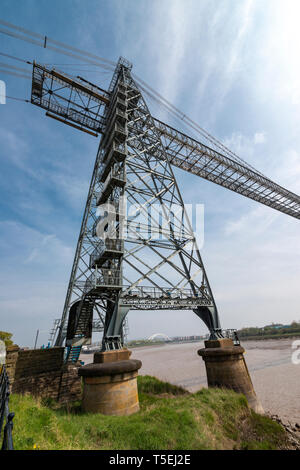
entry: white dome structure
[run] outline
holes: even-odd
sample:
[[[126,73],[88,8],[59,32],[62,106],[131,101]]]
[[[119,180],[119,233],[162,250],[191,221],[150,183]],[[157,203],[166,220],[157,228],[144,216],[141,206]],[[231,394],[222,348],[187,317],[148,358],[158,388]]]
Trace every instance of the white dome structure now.
[[[161,339],[167,341],[171,341],[171,340],[166,334],[162,333],[156,333],[158,334],[154,334],[148,338],[148,341],[155,341]]]

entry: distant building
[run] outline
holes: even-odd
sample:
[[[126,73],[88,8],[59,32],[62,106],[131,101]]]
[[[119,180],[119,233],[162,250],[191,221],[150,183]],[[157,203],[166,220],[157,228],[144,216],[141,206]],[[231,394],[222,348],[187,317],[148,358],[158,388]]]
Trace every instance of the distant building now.
[[[289,328],[292,326],[290,325],[274,324],[270,325],[266,325],[264,328],[263,326],[263,329],[266,328],[280,329]]]

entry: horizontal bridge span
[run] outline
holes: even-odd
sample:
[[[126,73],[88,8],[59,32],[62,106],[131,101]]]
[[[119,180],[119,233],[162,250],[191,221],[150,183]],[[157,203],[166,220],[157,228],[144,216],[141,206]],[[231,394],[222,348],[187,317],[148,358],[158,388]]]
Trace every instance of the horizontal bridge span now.
[[[177,130],[157,119],[154,119],[155,124],[166,150],[170,163],[177,167],[201,177],[263,204],[300,220],[300,196],[289,191],[246,165],[244,165],[238,161],[230,158]]]

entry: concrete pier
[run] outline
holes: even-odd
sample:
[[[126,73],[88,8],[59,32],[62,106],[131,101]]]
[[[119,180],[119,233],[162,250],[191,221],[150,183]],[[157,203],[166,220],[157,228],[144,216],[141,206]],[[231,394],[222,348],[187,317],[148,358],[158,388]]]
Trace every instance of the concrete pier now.
[[[124,349],[117,350],[113,350],[96,352],[94,355],[94,363],[101,363],[114,362],[124,360],[129,360],[132,353],[131,351],[126,348],[122,348]]]
[[[208,386],[211,387],[224,387],[245,395],[251,408],[257,413],[264,414],[262,406],[256,395],[244,357],[245,350],[240,346],[234,346],[232,339],[222,339],[205,341],[205,348],[199,350],[198,353],[205,362]]]
[[[95,362],[82,367],[78,370],[78,374],[83,378],[83,390],[82,407],[83,411],[90,413],[101,413],[107,415],[114,415],[118,416],[125,415],[129,415],[139,411],[139,403],[137,385],[137,381],[138,371],[142,365],[141,361],[129,359],[131,352],[127,350],[111,351],[95,353],[94,360]],[[128,359],[121,359],[124,357],[128,357]]]

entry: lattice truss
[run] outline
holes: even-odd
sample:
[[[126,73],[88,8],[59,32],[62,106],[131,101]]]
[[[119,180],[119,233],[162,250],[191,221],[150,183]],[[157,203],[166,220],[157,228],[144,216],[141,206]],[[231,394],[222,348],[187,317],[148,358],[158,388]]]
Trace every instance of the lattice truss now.
[[[155,124],[160,134],[170,162],[173,165],[224,187],[296,218],[300,219],[300,197],[275,183],[250,167],[221,153],[218,149],[211,148],[160,121],[155,118]]]
[[[109,98],[107,92],[79,77],[75,79],[64,74],[55,69],[50,70],[45,67],[38,64],[34,63],[33,69],[31,102],[36,105],[47,110],[47,116],[51,117],[60,121],[66,122],[76,128],[83,129],[93,135],[98,136],[97,132],[103,132],[104,120],[103,115],[105,106],[109,103]]]
[[[33,70],[32,103],[44,108],[50,116],[92,134],[102,133],[83,218],[64,308],[56,344],[61,345],[67,335],[67,343],[73,345],[80,337],[82,342],[90,340],[93,311],[97,311],[104,330],[103,347],[108,349],[122,346],[122,325],[129,310],[184,309],[193,310],[205,323],[213,337],[221,334],[217,309],[189,218],[187,213],[172,169],[172,165],[202,177],[294,217],[300,218],[300,198],[270,180],[242,161],[220,144],[207,146],[160,121],[152,116],[144,99],[142,89],[132,77],[130,64],[121,57],[116,68],[108,92],[80,78],[75,79],[56,71],[34,64]]]

